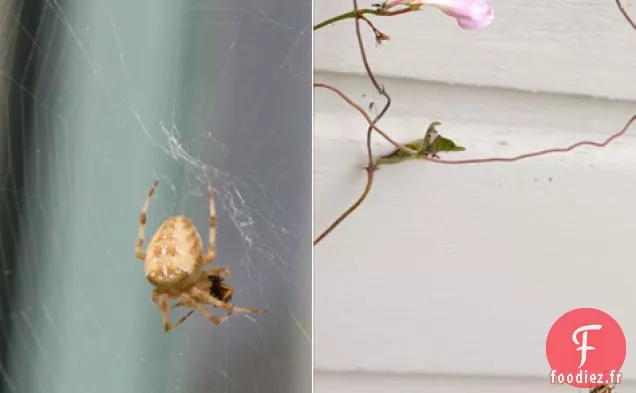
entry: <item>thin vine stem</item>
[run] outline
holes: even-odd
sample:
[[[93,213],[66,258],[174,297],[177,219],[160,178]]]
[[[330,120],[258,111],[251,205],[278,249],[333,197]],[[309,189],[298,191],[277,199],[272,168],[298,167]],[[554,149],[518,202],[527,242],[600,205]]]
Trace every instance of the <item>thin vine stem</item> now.
[[[374,130],[383,137],[397,149],[409,154],[416,154],[416,151],[405,146],[396,141],[392,138],[384,131],[378,127],[361,106],[356,103],[344,93],[339,89],[333,86],[323,83],[317,82],[313,84],[314,87],[323,88],[327,89],[335,93],[340,96],[343,100],[355,109],[360,113]]]
[[[344,20],[367,14],[379,15],[381,10],[367,9],[363,9],[358,11],[354,10],[335,16],[315,25],[312,29],[315,31],[328,25]]]
[[[370,191],[373,185],[374,177],[374,172],[367,170],[367,182],[364,190],[360,197],[339,217],[325,230],[314,240],[314,246],[324,239],[331,232],[344,220],[355,210],[359,207],[366,198]]]
[[[405,8],[398,10],[393,11],[389,11],[381,9],[370,9],[356,9],[341,14],[328,19],[313,26],[313,30],[315,31],[326,26],[330,25],[343,20],[357,18],[366,14],[370,14],[378,16],[394,16],[415,11],[410,8]]]
[[[358,5],[357,0],[352,0],[353,4],[355,20],[355,28],[356,36],[364,68],[371,82],[381,96],[385,97],[386,102],[383,108],[380,112],[369,124],[366,136],[366,144],[368,160],[368,164],[366,168],[367,174],[367,183],[360,197],[323,232],[315,239],[313,245],[315,246],[328,235],[362,204],[369,194],[373,185],[374,175],[378,168],[374,162],[371,139],[372,139],[373,131],[377,129],[376,124],[387,112],[391,105],[391,98],[384,88],[380,85],[370,67],[361,33],[360,20],[360,15],[358,12]],[[365,114],[366,119],[370,120],[364,111],[361,112]],[[402,150],[407,148],[402,146]]]
[[[619,10],[628,23],[629,23],[634,30],[636,30],[636,24],[629,14],[628,14],[623,5],[621,1],[622,0],[616,0],[616,3]]]
[[[498,157],[475,159],[453,160],[432,159],[423,157],[422,158],[428,161],[443,164],[475,164],[501,162],[514,162],[530,158],[534,158],[555,153],[563,153],[568,152],[583,146],[591,146],[601,148],[603,148],[610,144],[611,142],[625,134],[636,120],[636,114],[631,116],[621,130],[611,135],[602,142],[588,141],[581,141],[563,148],[551,148],[523,154],[511,157]]]

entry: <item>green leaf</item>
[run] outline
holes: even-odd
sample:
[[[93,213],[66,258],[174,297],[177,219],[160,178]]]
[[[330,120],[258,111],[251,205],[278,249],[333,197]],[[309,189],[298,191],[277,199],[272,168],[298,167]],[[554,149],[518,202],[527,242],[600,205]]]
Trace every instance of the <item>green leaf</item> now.
[[[436,147],[435,148],[437,152],[446,152],[461,151],[465,151],[465,147],[459,146],[452,140],[441,136],[439,136],[434,143]]]
[[[442,123],[436,121],[430,124],[424,137],[405,144],[403,145],[413,150],[417,153],[413,154],[396,149],[392,152],[376,159],[375,165],[393,164],[401,162],[430,156],[438,158],[437,153],[442,152],[466,151],[464,147],[458,145],[450,139],[442,136],[437,132],[436,127]]]

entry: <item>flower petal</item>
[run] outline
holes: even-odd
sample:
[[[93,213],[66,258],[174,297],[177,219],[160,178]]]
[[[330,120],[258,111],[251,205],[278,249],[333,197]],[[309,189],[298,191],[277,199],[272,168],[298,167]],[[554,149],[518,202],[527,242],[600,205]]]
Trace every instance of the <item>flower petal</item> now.
[[[491,24],[494,19],[494,11],[489,5],[487,0],[422,0],[423,4],[436,7],[446,14],[457,19],[459,26],[466,29],[476,29],[485,27]]]

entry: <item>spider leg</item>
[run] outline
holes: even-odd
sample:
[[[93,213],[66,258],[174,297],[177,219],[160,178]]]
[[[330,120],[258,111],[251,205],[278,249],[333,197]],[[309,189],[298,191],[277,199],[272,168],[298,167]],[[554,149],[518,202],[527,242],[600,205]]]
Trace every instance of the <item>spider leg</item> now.
[[[215,242],[216,234],[216,214],[212,187],[210,183],[208,183],[208,190],[210,210],[209,223],[209,246],[207,255],[205,256],[203,264],[208,264],[213,262],[215,258],[216,254],[216,246]]]
[[[136,257],[142,260],[145,260],[146,254],[142,249],[144,239],[145,235],[145,227],[147,216],[147,212],[149,207],[150,201],[158,185],[158,181],[155,181],[148,192],[148,193],[140,213],[139,222],[138,237],[135,244],[135,253]]]
[[[179,325],[189,318],[194,312],[194,310],[190,310],[190,311],[176,322],[174,326],[175,327]]]
[[[227,315],[220,317],[214,315],[207,310],[198,302],[196,298],[186,294],[179,295],[182,303],[188,304],[202,314],[209,320],[216,325],[219,325],[225,322],[230,317]]]
[[[162,314],[163,326],[165,332],[169,332],[173,330],[186,320],[192,313],[191,311],[179,320],[174,324],[170,324],[170,309],[168,303],[168,295],[161,295],[154,290],[152,293],[152,300],[155,305],[159,308]]]
[[[228,312],[228,317],[231,313],[236,312],[251,313],[264,314],[269,311],[265,309],[260,309],[240,307],[234,306],[230,304],[221,301],[217,299],[205,292],[195,287],[191,289],[192,296],[204,302],[225,310]]]
[[[170,330],[169,315],[169,310],[167,307],[167,300],[154,290],[151,296],[153,302],[162,313],[162,317],[164,329],[166,332]]]

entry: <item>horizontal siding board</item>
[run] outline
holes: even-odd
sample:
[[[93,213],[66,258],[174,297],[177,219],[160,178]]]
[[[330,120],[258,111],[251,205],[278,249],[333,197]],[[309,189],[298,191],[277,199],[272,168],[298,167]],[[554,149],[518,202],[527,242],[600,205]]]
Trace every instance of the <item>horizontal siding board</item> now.
[[[344,373],[322,372],[315,373],[315,393],[421,393],[425,392],[444,393],[536,393],[543,393],[586,392],[582,389],[576,390],[566,385],[553,385],[546,382],[546,378],[529,379],[525,378],[492,378],[488,377],[476,378],[461,376],[431,376],[396,374],[364,373]],[[617,392],[629,393],[636,392],[635,384],[626,384],[620,386]]]

